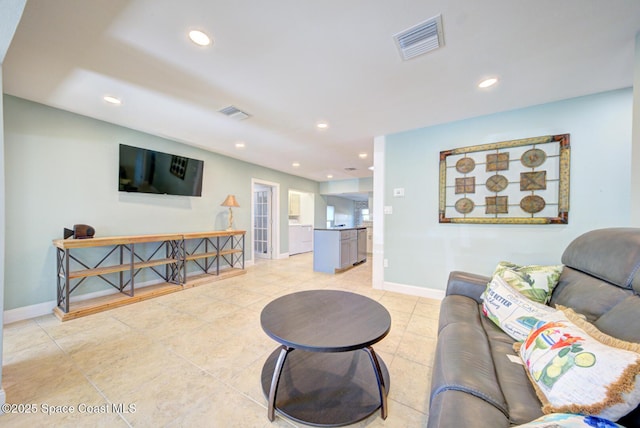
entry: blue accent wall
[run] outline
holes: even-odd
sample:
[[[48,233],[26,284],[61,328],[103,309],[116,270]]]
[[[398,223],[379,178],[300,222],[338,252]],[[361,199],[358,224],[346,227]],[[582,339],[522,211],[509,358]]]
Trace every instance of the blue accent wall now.
[[[385,136],[383,206],[392,206],[392,214],[384,214],[384,233],[383,256],[389,262],[384,271],[384,281],[389,283],[443,290],[450,270],[463,270],[490,275],[499,261],[506,260],[521,264],[558,264],[563,250],[570,241],[585,231],[598,228],[630,225],[632,122],[633,91],[629,88],[516,110]],[[442,224],[438,223],[439,153],[443,150],[522,138],[565,133],[571,134],[570,209],[568,225],[508,225]],[[405,188],[405,197],[393,197],[393,188]]]

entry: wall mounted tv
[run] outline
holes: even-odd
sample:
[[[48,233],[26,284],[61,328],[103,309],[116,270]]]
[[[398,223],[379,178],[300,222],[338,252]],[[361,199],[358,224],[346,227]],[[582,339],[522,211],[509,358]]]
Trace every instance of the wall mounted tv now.
[[[120,144],[119,151],[119,191],[190,196],[201,196],[204,164],[202,160],[193,159],[152,150]]]

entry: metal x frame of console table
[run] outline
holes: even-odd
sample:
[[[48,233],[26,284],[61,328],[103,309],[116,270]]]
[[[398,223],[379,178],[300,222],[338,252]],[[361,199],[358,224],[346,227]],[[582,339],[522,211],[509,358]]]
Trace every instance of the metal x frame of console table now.
[[[68,313],[70,303],[69,297],[89,276],[96,276],[123,294],[133,297],[135,293],[135,276],[144,268],[149,268],[156,274],[167,282],[180,285],[184,282],[184,241],[169,239],[158,243],[157,247],[147,256],[140,255],[141,250],[137,250],[134,243],[113,245],[98,262],[91,266],[72,254],[70,248],[57,248],[57,306]],[[118,255],[119,265],[107,266],[102,265],[114,254]],[[163,248],[165,249],[165,259],[161,264],[154,260]],[[70,265],[72,261],[83,267],[85,271],[70,271]],[[119,273],[117,284],[105,275],[111,273]],[[160,264],[165,266],[164,273],[156,269]],[[70,284],[73,279],[77,279],[75,285]],[[130,276],[125,279],[125,274],[128,270]]]

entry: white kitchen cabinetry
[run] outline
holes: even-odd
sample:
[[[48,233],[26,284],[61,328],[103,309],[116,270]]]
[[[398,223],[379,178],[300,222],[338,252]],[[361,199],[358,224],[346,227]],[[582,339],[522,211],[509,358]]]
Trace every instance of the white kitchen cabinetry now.
[[[313,225],[289,225],[289,255],[298,254],[313,251]]]

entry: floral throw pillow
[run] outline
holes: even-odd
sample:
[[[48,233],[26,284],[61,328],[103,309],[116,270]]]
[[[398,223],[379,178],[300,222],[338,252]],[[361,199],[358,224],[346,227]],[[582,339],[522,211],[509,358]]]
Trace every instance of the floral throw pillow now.
[[[563,269],[563,265],[553,265],[549,266],[533,265],[522,266],[509,262],[503,261],[498,264],[495,270],[493,276],[498,276],[505,280],[511,286],[519,291],[524,295],[534,301],[544,304],[548,302],[552,292],[558,282]]]
[[[589,416],[564,413],[555,413],[553,414],[546,415],[526,424],[515,427],[513,428],[625,428],[620,425],[608,420],[594,416]]]
[[[596,416],[615,421],[635,409],[640,402],[640,344],[625,342],[604,334],[569,309],[563,308],[563,313],[567,316],[567,320],[553,320],[532,331],[522,344],[516,342],[515,347],[524,362],[529,377],[543,405],[542,409],[544,413],[572,413]]]

